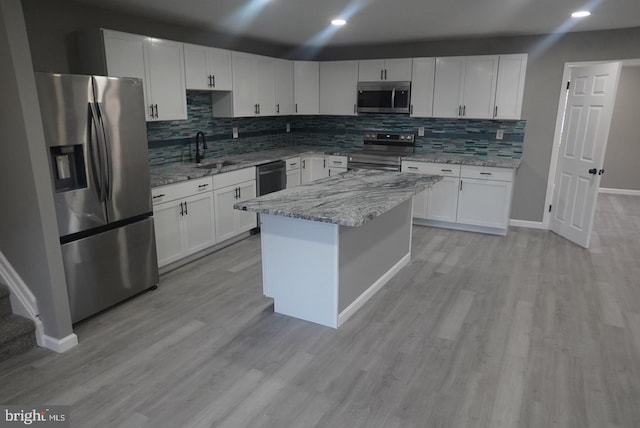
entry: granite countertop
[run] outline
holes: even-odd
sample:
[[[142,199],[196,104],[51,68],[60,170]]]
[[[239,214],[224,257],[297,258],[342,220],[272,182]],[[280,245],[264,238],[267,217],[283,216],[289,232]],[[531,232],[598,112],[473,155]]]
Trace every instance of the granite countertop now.
[[[151,182],[151,187],[156,187],[217,174],[245,168],[302,155],[340,155],[347,156],[348,152],[343,149],[336,149],[329,147],[296,146],[286,148],[262,151],[237,155],[226,156],[219,158],[205,158],[200,165],[191,162],[187,164],[179,164],[157,167],[150,168]],[[223,161],[221,160],[234,162],[234,165],[226,165],[219,170],[215,167],[216,161]],[[215,166],[212,168],[204,168],[202,167],[211,164]]]
[[[302,155],[335,155],[348,156],[349,150],[322,146],[294,146],[286,148],[262,151],[218,158],[205,158],[199,167],[195,163],[179,164],[151,168],[151,186],[156,187],[231,171]],[[427,162],[471,165],[493,167],[518,168],[521,160],[507,157],[436,153],[414,154],[401,159],[406,160]],[[215,167],[216,162],[221,160],[234,162],[233,166],[228,164],[218,171]],[[214,168],[202,168],[210,164],[214,164]]]
[[[372,219],[381,215],[441,180],[442,177],[436,175],[414,174],[374,170],[352,170],[345,173],[315,181],[310,184],[287,189],[235,204],[234,208],[265,214],[269,214],[354,227],[360,226]]]
[[[515,159],[503,156],[481,156],[461,154],[437,153],[426,153],[422,154],[415,154],[401,159],[406,160],[437,163],[469,165],[491,167],[512,168],[517,169],[521,163],[521,159]]]

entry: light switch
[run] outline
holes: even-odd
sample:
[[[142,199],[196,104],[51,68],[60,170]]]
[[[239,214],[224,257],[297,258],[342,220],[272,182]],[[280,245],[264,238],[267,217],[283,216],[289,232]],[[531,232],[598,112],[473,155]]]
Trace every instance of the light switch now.
[[[496,139],[498,140],[502,140],[504,136],[504,130],[502,129],[498,129],[496,133]]]
[[[419,127],[418,130],[418,136],[423,137],[425,134],[425,128],[423,127]]]
[[[233,138],[236,139],[238,138],[238,129],[237,127],[233,127],[232,130],[233,134]]]

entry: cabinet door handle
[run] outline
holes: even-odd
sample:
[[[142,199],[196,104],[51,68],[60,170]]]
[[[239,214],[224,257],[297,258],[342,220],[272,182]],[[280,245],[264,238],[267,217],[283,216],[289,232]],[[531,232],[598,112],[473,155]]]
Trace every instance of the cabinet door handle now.
[[[298,113],[298,105],[296,102],[295,107],[295,112]]]
[[[466,105],[463,106],[463,111],[462,115],[465,116],[466,116]]]
[[[462,107],[463,106],[459,105],[459,109],[458,116],[462,116]]]
[[[387,80],[387,71],[385,68],[384,73],[384,80]]]
[[[215,87],[216,85],[215,82],[215,75],[212,75],[212,87],[216,88]]]
[[[242,188],[238,187],[238,199],[241,199],[241,189]]]
[[[407,169],[416,170],[418,170],[418,167],[412,166],[408,166]]]
[[[212,87],[212,83],[211,76],[210,74],[208,77],[208,87]]]
[[[280,106],[278,103],[276,106],[276,111],[278,115],[280,112]]]
[[[342,163],[342,161],[340,161],[334,160],[333,163],[341,165]]]
[[[460,184],[460,191],[462,191],[463,187],[463,182],[461,179]]]
[[[180,215],[183,216],[184,214],[184,209],[182,201],[180,204]]]
[[[306,161],[304,160],[302,160],[302,166],[304,170],[306,167]]]
[[[153,104],[152,104],[149,106],[150,110],[150,117],[152,118],[154,117],[154,113]]]
[[[167,195],[164,194],[158,194],[160,195],[156,195],[151,198],[155,199],[161,198]]]
[[[197,187],[199,188],[205,188],[209,186],[209,184],[202,184]]]
[[[326,168],[326,159],[324,159],[323,162],[323,168]]]
[[[188,204],[185,200],[184,204],[185,206],[185,215],[188,215]]]
[[[157,103],[156,105],[155,103],[155,118],[159,118],[158,107]]]
[[[295,163],[290,163],[290,166],[293,167],[297,165],[297,163],[293,162]]]
[[[452,170],[450,169],[441,169],[442,172],[452,172]]]
[[[486,175],[491,176],[492,174],[493,173],[485,172],[480,172],[480,175]]]
[[[380,79],[380,80],[384,80],[383,75],[383,71],[381,68]]]
[[[494,118],[497,117],[498,111],[498,107],[496,104],[494,111]]]
[[[413,105],[410,105],[410,114],[413,115]]]

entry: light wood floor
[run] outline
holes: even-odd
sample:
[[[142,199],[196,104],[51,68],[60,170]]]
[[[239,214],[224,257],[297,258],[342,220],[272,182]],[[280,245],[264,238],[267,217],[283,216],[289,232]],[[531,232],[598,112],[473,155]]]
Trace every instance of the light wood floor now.
[[[585,251],[550,232],[513,228],[507,238],[421,227],[414,229],[412,262],[338,331],[273,313],[271,302],[261,295],[259,237],[254,237],[163,277],[160,288],[78,326],[80,346],[61,356],[40,348],[0,364],[0,404],[69,404],[73,427],[453,427],[640,427],[640,197],[604,195],[600,197],[592,248]]]

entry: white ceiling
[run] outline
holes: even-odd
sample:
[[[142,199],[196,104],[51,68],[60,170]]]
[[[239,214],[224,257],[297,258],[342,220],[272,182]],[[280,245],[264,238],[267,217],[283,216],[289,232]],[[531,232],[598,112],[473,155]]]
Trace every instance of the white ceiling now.
[[[336,45],[396,42],[475,36],[540,34],[570,31],[586,31],[640,26],[640,0],[387,0],[115,0],[78,0],[84,3],[170,21],[195,27],[251,37],[288,45]],[[590,8],[592,16],[581,19],[570,18],[570,12]],[[328,24],[333,17],[344,17],[349,23],[338,30]]]

